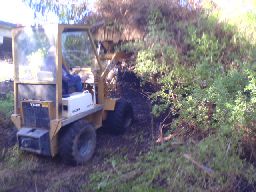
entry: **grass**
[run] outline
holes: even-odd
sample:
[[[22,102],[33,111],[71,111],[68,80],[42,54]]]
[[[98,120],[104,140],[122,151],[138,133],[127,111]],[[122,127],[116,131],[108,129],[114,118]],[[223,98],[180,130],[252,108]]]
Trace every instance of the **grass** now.
[[[241,187],[239,183],[246,175],[242,176],[234,174],[238,168],[239,170],[239,160],[221,160],[216,157],[216,161],[212,159],[211,162],[205,162],[198,156],[195,154],[200,152],[200,146],[203,143],[195,144],[189,143],[182,145],[176,146],[170,142],[153,147],[149,152],[137,157],[136,161],[132,161],[122,160],[115,164],[115,166],[109,165],[107,169],[102,170],[98,170],[91,174],[90,177],[89,184],[82,185],[81,188],[86,191],[130,191],[134,192],[155,191],[217,191],[236,190]],[[185,158],[183,154],[191,154],[192,158],[200,164],[214,171],[212,175],[207,174],[207,172],[200,168],[190,161]],[[103,163],[115,161],[115,157]],[[254,175],[252,167],[250,178]],[[245,185],[251,185],[247,180]],[[235,180],[237,185],[234,185]],[[218,166],[224,166],[221,168]]]
[[[4,191],[13,190],[17,188],[17,186],[21,186],[19,187],[25,186],[29,184],[31,179],[31,172],[36,169],[36,163],[33,161],[31,161],[31,156],[29,156],[25,157],[23,153],[19,150],[17,146],[12,146],[14,147],[9,148],[4,157],[2,161],[0,161],[0,191]]]
[[[48,191],[60,191],[64,190],[79,191],[104,191],[109,192],[113,191],[124,192],[128,191],[135,192],[194,191],[217,191],[230,189],[234,189],[233,182],[238,179],[237,183],[239,183],[239,177],[234,177],[232,172],[235,172],[236,168],[232,170],[226,169],[226,172],[219,171],[218,166],[231,167],[226,165],[226,160],[222,161],[217,158],[219,165],[209,162],[204,162],[201,157],[195,155],[202,150],[200,145],[205,145],[205,141],[201,143],[195,144],[189,142],[182,145],[176,145],[174,141],[152,146],[148,152],[138,155],[136,159],[131,161],[123,155],[115,154],[105,157],[100,164],[96,166],[70,167],[59,164],[57,165],[51,160],[44,161],[43,157],[40,157],[19,151],[17,146],[10,148],[7,153],[4,160],[0,164],[0,185],[1,183],[0,191],[16,189],[18,187],[24,189],[31,185],[30,191],[36,190],[36,188]],[[190,154],[197,162],[214,170],[214,174],[210,176],[184,157],[184,154]],[[49,176],[52,178],[44,178]]]
[[[9,117],[10,117],[10,116],[13,111],[14,102],[13,99],[13,95],[11,94],[7,94],[6,97],[0,100],[0,114],[1,112],[4,116]]]

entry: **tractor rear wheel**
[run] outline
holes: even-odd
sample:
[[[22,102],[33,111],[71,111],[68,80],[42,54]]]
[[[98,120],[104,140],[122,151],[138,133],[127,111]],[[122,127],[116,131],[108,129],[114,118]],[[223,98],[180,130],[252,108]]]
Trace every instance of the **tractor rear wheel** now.
[[[118,135],[122,134],[132,125],[133,121],[133,109],[131,104],[126,101],[122,99],[121,99],[117,101],[116,106],[114,111],[109,111],[107,117],[106,121],[104,123],[104,127],[108,130],[113,134]]]
[[[83,164],[89,160],[93,155],[95,150],[96,144],[96,132],[94,127],[90,124],[84,121],[79,121],[72,124],[63,131],[59,136],[59,153],[61,157],[64,161],[65,162],[69,164],[75,165],[79,164],[79,165]]]

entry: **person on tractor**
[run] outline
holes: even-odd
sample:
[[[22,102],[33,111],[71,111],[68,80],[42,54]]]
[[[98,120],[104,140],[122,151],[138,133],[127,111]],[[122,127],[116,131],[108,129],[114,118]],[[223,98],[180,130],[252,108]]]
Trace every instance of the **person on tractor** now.
[[[69,95],[70,94],[74,92],[82,92],[83,88],[82,81],[79,75],[74,74],[74,75],[70,73],[66,66],[67,65],[62,64],[62,93],[63,97],[68,97]],[[54,48],[50,48],[48,52],[48,54],[45,60],[43,68],[45,69],[43,70],[52,71],[56,69],[54,68],[53,70],[52,67],[55,66],[55,61]]]
[[[75,92],[82,92],[83,88],[82,82],[80,76],[75,74],[73,75],[68,71],[64,65],[62,65],[62,93],[63,97],[67,97],[70,93]]]

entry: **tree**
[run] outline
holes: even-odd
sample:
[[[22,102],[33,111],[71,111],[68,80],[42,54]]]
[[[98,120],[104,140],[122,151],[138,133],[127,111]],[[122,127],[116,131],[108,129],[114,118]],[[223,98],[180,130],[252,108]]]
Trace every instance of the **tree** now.
[[[88,8],[88,1],[86,0],[73,0],[69,1],[65,0],[61,1],[55,0],[40,0],[42,1],[34,0],[23,0],[24,3],[34,10],[34,17],[38,19],[43,21],[47,21],[47,15],[51,14],[55,14],[58,18],[59,19],[59,23],[63,23],[68,24],[74,23],[79,24],[77,23],[82,23],[85,19],[91,12]],[[49,23],[49,18],[48,21]]]

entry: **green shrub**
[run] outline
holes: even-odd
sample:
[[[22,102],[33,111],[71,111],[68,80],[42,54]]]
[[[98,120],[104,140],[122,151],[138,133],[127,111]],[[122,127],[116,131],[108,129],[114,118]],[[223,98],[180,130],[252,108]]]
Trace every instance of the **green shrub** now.
[[[186,49],[182,52],[167,43],[162,43],[167,34],[172,38],[172,33],[168,32],[165,21],[161,24],[155,24],[155,21],[162,15],[156,14],[151,19],[147,41],[152,49],[143,49],[139,51],[135,68],[138,75],[147,81],[152,81],[151,76],[160,88],[157,92],[151,94],[151,99],[155,102],[151,112],[155,117],[159,117],[167,112],[171,110],[173,114],[179,114],[178,118],[174,120],[169,129],[168,134],[182,130],[181,137],[187,137],[191,132],[203,135],[196,145],[189,148],[190,153],[199,161],[216,172],[214,179],[210,180],[205,187],[203,176],[197,173],[193,167],[184,164],[179,166],[184,166],[184,175],[180,174],[178,180],[189,177],[194,178],[195,184],[200,189],[206,189],[210,186],[221,186],[225,190],[225,184],[230,185],[239,177],[245,178],[249,181],[254,181],[253,172],[254,168],[249,164],[240,158],[243,151],[241,143],[243,136],[249,132],[251,136],[256,136],[256,131],[252,124],[256,119],[256,111],[255,107],[256,99],[256,79],[254,57],[255,46],[246,41],[242,35],[237,33],[237,28],[233,27],[229,24],[217,23],[216,15],[204,15],[199,18],[197,22],[184,25],[176,25],[185,35],[184,41]],[[178,190],[182,188],[180,185],[175,184]],[[192,134],[190,139],[193,140]]]
[[[13,111],[13,104],[14,106],[13,96],[12,94],[8,94],[6,97],[6,98],[0,100],[0,113],[4,114],[5,116],[9,117]]]
[[[191,48],[189,52],[189,59],[195,64],[204,62],[211,63],[218,63],[220,55],[222,50],[219,43],[218,39],[211,33],[207,33],[203,32],[200,35],[200,31],[198,31],[196,27],[192,25],[193,26],[189,26],[187,30],[188,30],[187,43],[190,44]],[[221,45],[224,46],[226,45]]]

